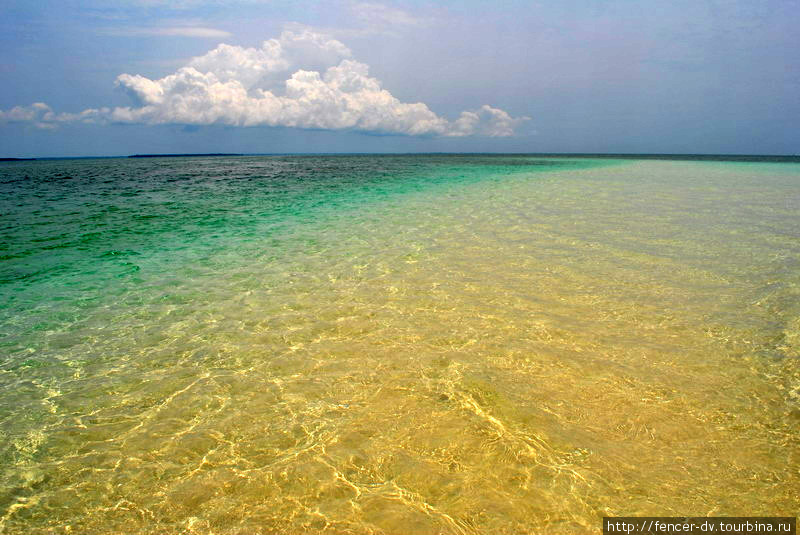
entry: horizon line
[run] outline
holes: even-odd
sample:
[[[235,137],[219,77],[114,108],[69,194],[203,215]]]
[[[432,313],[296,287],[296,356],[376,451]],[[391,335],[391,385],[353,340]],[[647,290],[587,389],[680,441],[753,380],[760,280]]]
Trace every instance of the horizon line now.
[[[518,155],[522,156],[559,157],[619,157],[623,158],[692,157],[768,158],[800,158],[800,154],[774,154],[736,153],[696,153],[622,152],[491,152],[471,151],[389,152],[351,152],[323,152],[227,153],[210,152],[192,153],[141,153],[121,155],[43,156],[0,157],[0,162],[29,161],[80,159],[97,159],[179,157],[241,157],[264,156],[402,156],[425,155],[486,155],[505,156]]]

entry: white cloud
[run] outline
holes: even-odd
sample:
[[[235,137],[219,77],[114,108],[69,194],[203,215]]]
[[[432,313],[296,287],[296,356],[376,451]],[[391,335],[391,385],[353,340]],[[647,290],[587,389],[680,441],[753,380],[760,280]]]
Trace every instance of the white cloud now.
[[[229,32],[213,28],[198,26],[175,26],[173,27],[125,27],[109,29],[102,32],[113,35],[124,36],[153,35],[156,36],[173,36],[199,38],[224,38],[232,36]]]
[[[177,10],[186,10],[210,6],[233,7],[241,5],[250,5],[267,4],[272,0],[106,0],[101,4],[105,7],[118,7],[153,8]]]
[[[133,99],[134,106],[85,110],[79,114],[56,114],[46,105],[41,103],[0,113],[0,120],[32,122],[42,128],[70,121],[95,122],[99,120],[124,123],[253,126],[275,126],[335,130],[351,130],[417,136],[462,136],[479,135],[497,137],[513,135],[516,127],[528,118],[513,118],[505,111],[485,105],[473,111],[464,111],[454,122],[438,116],[423,103],[403,103],[381,86],[380,81],[370,76],[368,66],[352,59],[352,53],[344,44],[321,33],[307,29],[284,31],[279,38],[265,41],[259,49],[222,44],[166,77],[154,80],[139,75],[121,74],[115,83]]]
[[[239,81],[248,90],[254,87],[268,88],[286,80],[286,76],[292,68],[302,67],[307,70],[322,70],[352,56],[351,51],[341,42],[307,28],[299,28],[295,30],[284,31],[279,38],[265,41],[260,48],[246,48],[223,44],[204,55],[191,60],[187,66],[195,69],[200,72],[214,74],[221,82]]]
[[[415,16],[405,11],[382,4],[370,2],[351,2],[350,9],[353,14],[363,23],[370,27],[420,26],[426,25],[429,21],[425,19]]]
[[[23,122],[33,124],[35,127],[43,129],[54,129],[61,123],[78,121],[85,122],[96,122],[98,118],[105,116],[112,111],[108,108],[96,109],[88,109],[76,114],[66,113],[56,113],[46,104],[39,101],[28,106],[17,106],[7,111],[0,110],[0,122]]]

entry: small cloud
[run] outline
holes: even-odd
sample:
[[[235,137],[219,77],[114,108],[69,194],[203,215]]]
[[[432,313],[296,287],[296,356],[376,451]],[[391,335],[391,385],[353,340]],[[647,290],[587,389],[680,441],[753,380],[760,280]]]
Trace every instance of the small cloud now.
[[[198,26],[176,26],[172,27],[126,27],[106,29],[102,32],[109,35],[122,36],[144,36],[148,35],[157,36],[172,36],[196,38],[213,38],[218,39],[230,37],[231,33],[226,31],[213,28]]]
[[[422,26],[426,25],[429,21],[423,18],[417,17],[405,11],[382,4],[370,2],[353,2],[350,6],[350,10],[361,22],[370,27]]]
[[[210,38],[223,38],[230,37],[232,34],[226,31],[212,28],[202,27],[171,27],[167,28],[157,28],[148,33],[154,35],[177,36],[187,37]]]
[[[28,123],[40,129],[55,129],[60,123],[75,122],[83,122],[88,123],[95,122],[111,111],[109,108],[95,109],[88,109],[77,114],[65,113],[55,113],[48,104],[37,102],[27,106],[17,106],[7,111],[0,110],[0,123],[4,122],[17,123]]]
[[[113,6],[122,7],[145,8],[153,8],[177,10],[186,10],[205,7],[232,7],[240,5],[256,5],[270,2],[272,0],[116,0],[107,3]]]

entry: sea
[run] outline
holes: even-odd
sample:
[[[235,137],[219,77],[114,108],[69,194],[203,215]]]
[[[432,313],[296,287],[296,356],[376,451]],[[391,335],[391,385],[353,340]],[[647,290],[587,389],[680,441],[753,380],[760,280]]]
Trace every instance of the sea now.
[[[604,516],[796,516],[800,508],[800,157],[456,155],[232,156],[41,160],[0,163],[0,534],[415,534],[600,534]]]

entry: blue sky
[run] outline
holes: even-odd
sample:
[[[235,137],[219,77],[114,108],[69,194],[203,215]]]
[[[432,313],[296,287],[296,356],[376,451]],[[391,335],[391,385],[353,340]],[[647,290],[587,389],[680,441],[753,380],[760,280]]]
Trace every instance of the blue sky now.
[[[735,0],[488,2],[193,0],[11,1],[0,5],[0,156],[124,155],[134,153],[209,152],[616,152],[800,154],[800,3],[796,0],[739,1]]]

